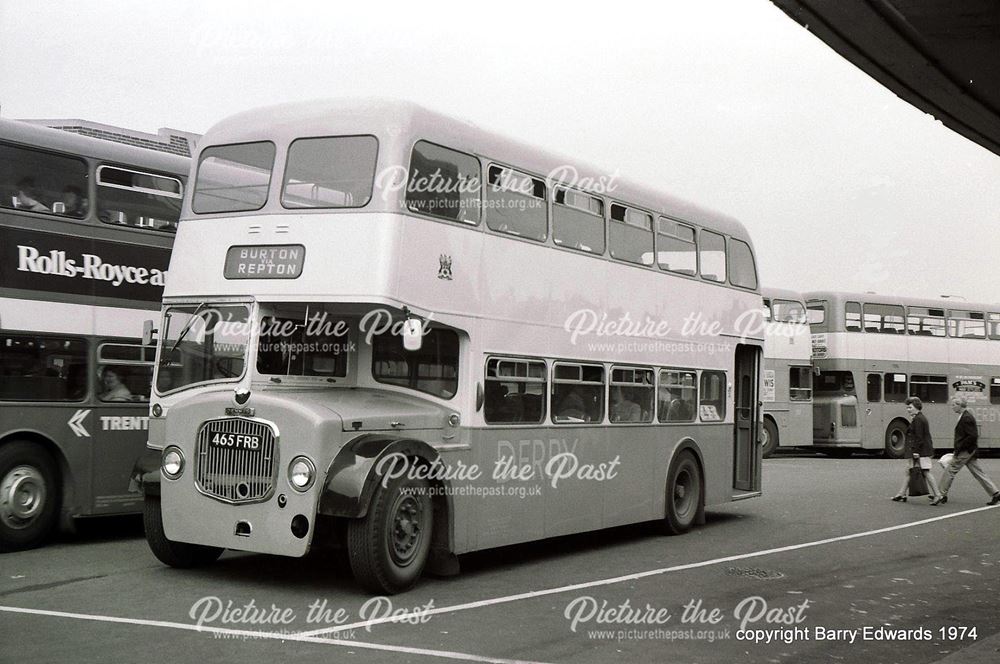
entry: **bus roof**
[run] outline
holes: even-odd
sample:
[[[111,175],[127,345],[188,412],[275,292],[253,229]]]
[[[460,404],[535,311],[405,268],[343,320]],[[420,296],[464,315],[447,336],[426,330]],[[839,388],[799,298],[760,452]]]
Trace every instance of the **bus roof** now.
[[[8,119],[0,119],[0,139],[8,142],[119,163],[144,166],[151,169],[186,176],[190,170],[191,160],[185,157],[140,147],[86,136],[66,131]]]
[[[547,151],[406,101],[379,99],[334,99],[289,103],[249,110],[226,118],[210,128],[199,144],[199,151],[214,145],[269,140],[286,145],[295,139],[304,137],[369,134],[377,136],[381,142],[406,142],[399,148],[407,152],[416,140],[425,140],[468,153],[537,175],[546,176],[565,166],[575,168],[578,182],[598,182],[598,187],[580,187],[585,191],[710,228],[748,242],[749,236],[743,225],[733,217],[710,210],[644,185],[619,179],[616,175],[555,153]],[[608,192],[598,190],[600,184],[610,180],[614,189]]]
[[[837,291],[812,291],[801,294],[807,300],[822,300],[842,302],[847,301],[877,304],[896,304],[908,306],[976,311],[987,311],[1000,312],[1000,304],[977,303],[951,297],[921,298],[869,292],[864,293]]]

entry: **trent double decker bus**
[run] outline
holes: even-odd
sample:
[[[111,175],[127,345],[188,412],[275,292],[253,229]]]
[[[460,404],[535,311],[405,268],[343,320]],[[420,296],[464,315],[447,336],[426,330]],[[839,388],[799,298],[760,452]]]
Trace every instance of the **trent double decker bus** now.
[[[75,517],[139,512],[142,502],[128,491],[130,469],[144,449],[154,349],[141,346],[138,336],[144,319],[159,306],[190,159],[10,120],[0,120],[0,552],[40,545],[60,521],[70,527]]]
[[[764,457],[770,457],[778,447],[800,447],[812,445],[812,351],[810,329],[806,319],[806,308],[801,294],[791,290],[764,288],[763,293],[763,318],[765,322],[764,365],[761,398],[763,405],[763,425],[761,434]]]
[[[1000,305],[977,304],[954,298],[910,298],[868,293],[813,292],[805,294],[813,339],[813,358],[818,371],[814,383],[814,444],[833,454],[847,455],[856,450],[880,450],[886,457],[899,458],[903,455],[907,420],[904,403],[908,396],[921,398],[934,441],[950,447],[955,417],[948,404],[951,396],[964,395],[980,426],[979,446],[986,448],[1000,445]]]
[[[293,104],[243,113],[218,124],[203,137],[185,202],[164,296],[149,426],[150,448],[133,475],[145,496],[146,537],[155,556],[180,568],[213,562],[226,549],[299,557],[321,542],[346,546],[353,575],[366,588],[385,594],[409,588],[425,569],[456,574],[461,553],[655,519],[677,534],[702,521],[706,506],[760,495],[758,384],[762,338],[740,338],[734,321],[761,303],[751,241],[738,221],[404,102],[339,102]]]

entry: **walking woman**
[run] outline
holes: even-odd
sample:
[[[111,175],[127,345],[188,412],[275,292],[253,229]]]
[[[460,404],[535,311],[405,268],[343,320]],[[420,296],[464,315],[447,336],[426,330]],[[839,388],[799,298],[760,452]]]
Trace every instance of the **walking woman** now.
[[[931,472],[934,449],[927,418],[922,412],[922,401],[916,397],[910,397],[905,400],[907,412],[912,419],[906,431],[905,450],[904,457],[907,461],[904,471],[904,481],[898,493],[892,497],[893,501],[906,502],[908,494],[909,479],[910,469],[914,463],[918,462],[931,493],[928,497],[934,502],[940,494],[938,486]]]

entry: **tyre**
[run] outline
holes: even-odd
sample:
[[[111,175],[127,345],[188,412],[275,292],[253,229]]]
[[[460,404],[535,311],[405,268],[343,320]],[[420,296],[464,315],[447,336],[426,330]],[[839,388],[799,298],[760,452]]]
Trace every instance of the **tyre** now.
[[[0,551],[12,551],[33,548],[42,545],[51,534],[57,522],[60,505],[60,494],[59,477],[56,462],[48,452],[38,444],[26,441],[13,441],[0,447]]]
[[[779,435],[777,427],[773,420],[769,418],[765,418],[761,432],[762,453],[764,458],[770,458],[779,446]]]
[[[885,438],[885,444],[883,454],[886,458],[895,459],[903,459],[905,451],[905,439],[907,424],[901,420],[894,420],[889,426],[886,431]]]
[[[680,452],[674,460],[668,472],[665,501],[665,527],[668,534],[677,535],[687,532],[695,522],[703,500],[703,484],[700,469],[693,453],[687,449]]]
[[[357,582],[367,590],[383,594],[394,594],[412,587],[421,575],[429,554],[433,527],[433,508],[427,481],[404,477],[395,477],[385,485],[380,481],[375,491],[366,516],[349,522],[347,538],[350,565]]]
[[[147,542],[152,552],[160,561],[169,566],[179,568],[191,568],[203,566],[214,563],[225,550],[221,548],[177,542],[168,539],[164,533],[160,498],[155,496],[146,496],[144,501],[143,520]]]

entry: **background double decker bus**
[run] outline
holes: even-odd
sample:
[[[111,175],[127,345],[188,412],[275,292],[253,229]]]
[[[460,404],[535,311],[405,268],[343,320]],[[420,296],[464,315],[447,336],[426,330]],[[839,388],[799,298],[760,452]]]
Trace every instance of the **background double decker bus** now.
[[[806,317],[805,303],[800,293],[785,289],[763,288],[763,317],[765,322],[764,365],[762,380],[763,425],[761,433],[761,440],[764,457],[771,456],[778,447],[807,447],[813,445],[812,350],[810,329]]]
[[[814,444],[833,454],[848,455],[855,450],[881,450],[886,457],[899,458],[903,455],[907,420],[904,402],[909,395],[920,397],[937,447],[951,447],[955,417],[947,403],[953,395],[964,395],[980,426],[979,446],[986,448],[1000,446],[1000,337],[1000,305],[977,304],[954,298],[909,298],[867,293],[811,292],[805,294],[814,348],[813,356],[818,372],[814,382]]]
[[[128,492],[129,472],[144,448],[154,349],[141,346],[137,337],[150,310],[158,309],[190,159],[11,120],[0,120],[0,551],[30,547],[41,543],[60,519],[69,526],[73,517],[137,512],[142,502]]]
[[[438,573],[457,573],[457,554],[642,521],[661,520],[669,532],[681,533],[702,520],[705,506],[756,496],[760,493],[758,385],[762,338],[739,338],[734,321],[761,302],[750,238],[739,222],[412,105],[390,102],[315,102],[250,111],[221,122],[203,137],[173,256],[164,300],[150,426],[150,449],[134,475],[146,498],[146,534],[155,556],[169,565],[186,567],[215,561],[225,548],[301,557],[316,543],[344,544],[356,579],[375,592],[396,592],[412,585],[426,566]]]

